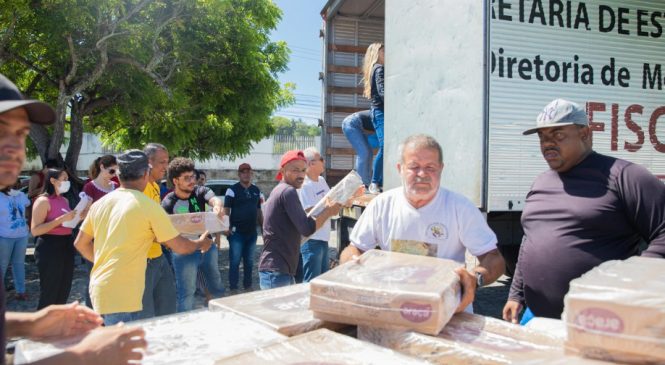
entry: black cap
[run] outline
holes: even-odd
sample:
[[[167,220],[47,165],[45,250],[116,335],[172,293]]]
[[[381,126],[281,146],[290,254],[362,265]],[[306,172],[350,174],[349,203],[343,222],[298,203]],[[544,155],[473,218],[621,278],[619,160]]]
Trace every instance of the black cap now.
[[[144,173],[149,167],[148,157],[145,153],[139,150],[129,150],[116,158],[118,165],[118,174],[120,178],[127,177],[130,179],[138,177]]]
[[[20,92],[14,83],[7,79],[4,75],[0,74],[0,113],[21,107],[25,108],[32,123],[45,124],[50,124],[54,122],[56,118],[55,112],[51,106],[43,102],[35,100],[26,100]]]

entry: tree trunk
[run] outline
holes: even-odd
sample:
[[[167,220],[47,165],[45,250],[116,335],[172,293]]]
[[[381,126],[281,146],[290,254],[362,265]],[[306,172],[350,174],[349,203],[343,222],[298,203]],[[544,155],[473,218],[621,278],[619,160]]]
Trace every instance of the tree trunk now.
[[[69,143],[65,159],[65,164],[70,167],[72,171],[77,171],[77,164],[82,144],[83,136],[83,101],[72,100],[72,104],[70,122],[70,136]]]
[[[47,154],[50,141],[50,137],[47,128],[42,125],[38,124],[33,124],[31,127],[30,135],[29,135],[32,141],[43,164],[45,164],[47,158]]]
[[[56,120],[52,127],[50,142],[47,151],[46,159],[55,159],[62,161],[60,150],[64,140],[64,134],[67,110],[68,104],[71,98],[67,95],[64,83],[64,81],[60,80],[59,94],[55,110],[56,114]]]

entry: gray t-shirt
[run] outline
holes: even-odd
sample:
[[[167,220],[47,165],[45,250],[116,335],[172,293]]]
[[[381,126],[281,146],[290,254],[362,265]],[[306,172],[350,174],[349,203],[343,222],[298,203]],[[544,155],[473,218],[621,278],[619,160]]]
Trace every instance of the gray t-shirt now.
[[[263,231],[264,247],[260,257],[259,266],[259,271],[273,271],[295,276],[298,264],[300,252],[300,245],[302,236],[309,236],[316,231],[316,223],[314,219],[307,217],[299,199],[297,190],[292,186],[281,181],[272,191],[264,206],[264,214]]]
[[[527,197],[521,220],[525,235],[522,245],[509,297],[514,300],[525,302],[535,316],[559,318],[563,310],[563,297],[568,291],[570,282],[601,263],[610,260],[621,260],[637,254],[642,239],[650,244],[642,256],[665,257],[665,185],[643,167],[629,162],[593,152],[577,166],[564,173],[549,170],[537,177]]]

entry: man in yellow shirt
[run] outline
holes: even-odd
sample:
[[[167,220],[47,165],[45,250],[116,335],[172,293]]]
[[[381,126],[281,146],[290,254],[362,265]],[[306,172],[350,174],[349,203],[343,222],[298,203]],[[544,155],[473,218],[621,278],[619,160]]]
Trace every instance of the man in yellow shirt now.
[[[75,246],[84,257],[94,263],[90,280],[90,294],[95,311],[102,315],[106,325],[139,319],[142,304],[148,251],[155,240],[164,244],[175,252],[188,255],[196,250],[208,251],[212,243],[205,232],[199,239],[192,241],[181,236],[171,223],[167,215],[161,206],[142,193],[149,181],[149,170],[148,157],[142,151],[131,150],[117,157],[119,173],[120,188],[102,198],[93,205],[81,227]]]
[[[147,265],[145,279],[145,288],[142,300],[143,309],[138,318],[148,318],[176,313],[176,285],[170,252],[162,247],[160,243],[154,241],[148,252]],[[143,192],[156,203],[161,204],[159,181],[164,178],[169,161],[168,151],[164,145],[157,143],[148,143],[144,148],[143,152],[147,155],[150,166],[148,183]]]

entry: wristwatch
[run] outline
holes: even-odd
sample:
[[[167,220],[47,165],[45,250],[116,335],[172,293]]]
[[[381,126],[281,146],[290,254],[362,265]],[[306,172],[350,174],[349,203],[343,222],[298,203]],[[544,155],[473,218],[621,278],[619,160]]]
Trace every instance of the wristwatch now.
[[[484,279],[483,274],[479,272],[475,272],[477,287],[482,287],[484,284]]]

